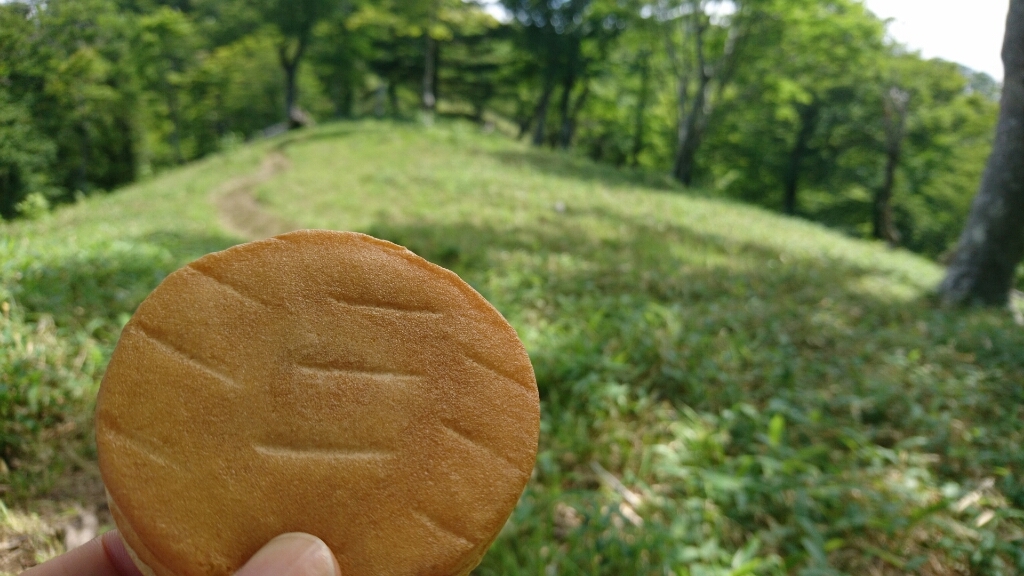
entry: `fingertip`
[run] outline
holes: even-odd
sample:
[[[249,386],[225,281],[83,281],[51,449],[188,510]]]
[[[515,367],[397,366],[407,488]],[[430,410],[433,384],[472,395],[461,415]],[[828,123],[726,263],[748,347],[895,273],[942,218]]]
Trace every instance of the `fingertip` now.
[[[275,538],[262,547],[235,576],[341,576],[339,564],[330,548],[321,540],[313,535],[302,533],[286,533]]]
[[[110,563],[116,569],[118,574],[122,576],[144,576],[131,557],[124,543],[122,538],[117,530],[112,530],[101,536],[101,541],[103,548]]]

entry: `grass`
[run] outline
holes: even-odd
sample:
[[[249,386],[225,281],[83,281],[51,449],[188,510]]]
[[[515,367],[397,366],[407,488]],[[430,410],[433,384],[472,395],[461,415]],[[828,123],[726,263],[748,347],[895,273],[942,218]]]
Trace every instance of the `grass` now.
[[[217,196],[242,181],[274,222],[366,232],[395,241],[459,273],[512,321],[531,354],[543,398],[541,452],[527,492],[477,573],[498,574],[1013,574],[1024,572],[1024,424],[1024,334],[1006,311],[947,311],[934,306],[930,293],[942,270],[923,259],[750,207],[683,192],[657,175],[618,171],[563,154],[533,150],[465,124],[413,125],[362,122],[330,125],[220,155],[102,198],[92,198],[36,221],[0,224],[0,298],[4,307],[0,369],[7,517],[0,535],[36,534],[12,550],[37,561],[61,550],[58,526],[82,506],[103,507],[82,494],[96,494],[89,425],[92,396],[121,325],[162,276],[194,258],[260,234],[259,226],[239,226]],[[246,179],[269,153],[286,155],[289,167],[260,180]]]

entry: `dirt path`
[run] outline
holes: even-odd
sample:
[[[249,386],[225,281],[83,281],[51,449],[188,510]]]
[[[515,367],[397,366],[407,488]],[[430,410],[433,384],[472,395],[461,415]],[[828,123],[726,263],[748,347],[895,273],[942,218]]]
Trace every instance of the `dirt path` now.
[[[229,231],[248,240],[262,239],[298,229],[297,225],[271,213],[255,196],[255,189],[261,184],[290,168],[291,162],[281,151],[273,151],[264,158],[258,170],[253,174],[233,179],[215,189],[212,194],[222,226]]]

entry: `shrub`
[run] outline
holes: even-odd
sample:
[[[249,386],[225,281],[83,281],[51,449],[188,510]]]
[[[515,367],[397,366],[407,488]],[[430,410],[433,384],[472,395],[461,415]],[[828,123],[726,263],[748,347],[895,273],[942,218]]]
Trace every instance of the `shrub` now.
[[[44,316],[34,322],[26,322],[21,313],[5,301],[1,304],[3,313],[0,317],[0,456],[8,487],[17,496],[42,492],[51,484],[62,467],[61,450],[65,448],[74,449],[81,446],[80,438],[88,434],[92,403],[105,360],[100,347],[91,339],[79,333],[68,337],[59,333],[50,317]]]

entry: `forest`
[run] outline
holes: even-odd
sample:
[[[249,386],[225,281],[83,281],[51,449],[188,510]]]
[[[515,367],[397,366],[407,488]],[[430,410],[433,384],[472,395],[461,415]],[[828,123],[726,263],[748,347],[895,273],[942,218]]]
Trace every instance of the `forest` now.
[[[505,0],[487,5],[461,0],[52,0],[0,3],[0,215],[7,219],[38,215],[56,205],[107,192],[187,162],[292,128],[339,119],[378,117],[429,123],[436,118],[460,117],[540,147],[562,149],[625,169],[661,174],[700,194],[735,199],[816,221],[856,237],[873,238],[940,260],[948,258],[966,217],[992,145],[1001,85],[994,78],[950,62],[924,59],[886,37],[886,24],[856,0],[752,0],[739,3],[711,0]]]

